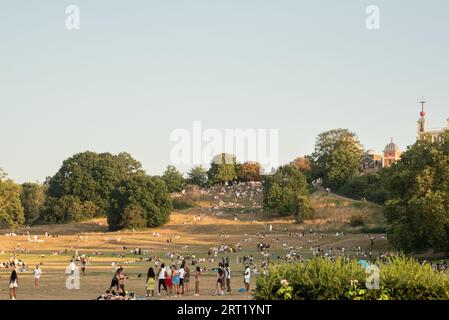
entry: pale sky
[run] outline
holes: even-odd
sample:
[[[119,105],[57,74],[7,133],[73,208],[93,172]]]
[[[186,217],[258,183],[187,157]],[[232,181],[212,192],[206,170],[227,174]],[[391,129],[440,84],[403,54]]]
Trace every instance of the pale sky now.
[[[244,128],[279,129],[280,159],[283,163],[312,152],[316,136],[323,131],[334,128],[347,128],[357,133],[364,147],[380,152],[392,137],[404,149],[415,141],[420,99],[425,96],[429,127],[444,127],[449,113],[449,2],[445,0],[302,1],[298,0],[159,0],[126,1],[96,0],[3,0],[0,4],[0,165],[17,182],[42,180],[57,172],[63,160],[75,153],[88,150],[115,153],[126,151],[142,162],[148,174],[160,174],[170,162],[170,132],[178,128],[191,129],[193,120],[200,120],[204,128]],[[67,31],[65,8],[72,4],[80,7],[80,31]],[[380,30],[368,30],[365,26],[367,5],[377,5],[380,10]]]

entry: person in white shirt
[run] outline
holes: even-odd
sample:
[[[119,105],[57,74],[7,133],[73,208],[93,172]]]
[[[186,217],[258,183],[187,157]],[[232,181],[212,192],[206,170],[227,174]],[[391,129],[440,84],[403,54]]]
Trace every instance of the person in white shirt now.
[[[69,266],[70,270],[70,275],[73,276],[75,275],[76,265],[74,261],[72,259]]]
[[[42,272],[39,266],[40,265],[36,265],[36,268],[34,270],[35,288],[38,289],[40,288],[40,279]]]
[[[251,272],[249,265],[250,264],[246,264],[244,274],[244,283],[247,294],[249,293],[250,284]]]
[[[166,274],[165,264],[163,263],[162,262],[161,267],[159,270],[158,279],[158,295],[161,295],[161,286],[163,287],[166,292],[167,292],[167,288],[165,284],[165,272]]]
[[[182,294],[184,294],[184,280],[186,272],[185,271],[185,266],[186,265],[182,264],[180,269],[179,270],[179,281],[180,279],[179,286],[182,288],[181,293]]]
[[[228,263],[226,263],[225,266],[225,270],[226,286],[226,290],[229,295],[232,292],[231,287],[231,270]]]

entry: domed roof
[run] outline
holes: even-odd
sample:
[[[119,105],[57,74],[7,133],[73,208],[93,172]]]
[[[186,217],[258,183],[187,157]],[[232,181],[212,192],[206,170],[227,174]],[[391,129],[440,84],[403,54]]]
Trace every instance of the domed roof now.
[[[384,152],[385,151],[399,151],[400,149],[398,145],[393,142],[393,139],[391,139],[391,142],[385,146]]]
[[[373,150],[373,149],[369,149],[364,153],[367,155],[373,155],[377,153]]]

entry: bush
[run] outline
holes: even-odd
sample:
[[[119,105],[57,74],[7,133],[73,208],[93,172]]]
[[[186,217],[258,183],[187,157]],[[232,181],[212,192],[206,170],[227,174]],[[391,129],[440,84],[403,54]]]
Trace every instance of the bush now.
[[[383,234],[387,233],[387,228],[382,226],[377,226],[371,227],[364,225],[361,230],[362,233],[375,234]]]
[[[268,275],[259,277],[257,281],[255,296],[257,300],[282,300],[290,298],[296,300],[377,300],[381,299],[406,300],[449,299],[449,279],[446,275],[434,271],[429,264],[420,264],[414,259],[402,257],[392,257],[384,262],[378,261],[374,263],[380,268],[379,289],[369,290],[366,285],[368,275],[365,269],[354,260],[338,258],[334,262],[326,258],[318,257],[303,263],[281,264],[270,267]]]
[[[357,227],[365,225],[365,219],[361,214],[357,214],[350,217],[350,226],[353,227]]]
[[[196,205],[196,204],[193,200],[187,199],[181,199],[177,198],[179,199],[173,199],[173,208],[177,210],[183,210],[195,207]]]

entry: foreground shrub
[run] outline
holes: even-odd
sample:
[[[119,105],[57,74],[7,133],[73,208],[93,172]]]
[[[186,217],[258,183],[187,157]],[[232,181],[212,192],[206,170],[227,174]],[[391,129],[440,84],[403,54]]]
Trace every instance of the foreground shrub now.
[[[434,271],[429,264],[419,264],[416,260],[402,257],[391,258],[384,262],[377,261],[376,265],[380,268],[379,289],[370,289],[366,287],[366,280],[369,275],[363,266],[359,265],[356,260],[349,260],[342,258],[338,258],[334,261],[320,257],[301,263],[275,265],[270,267],[268,275],[259,277],[255,294],[256,299],[263,300],[283,300],[287,299],[302,300],[378,300],[382,299],[405,300],[449,299],[449,278],[445,275]]]

